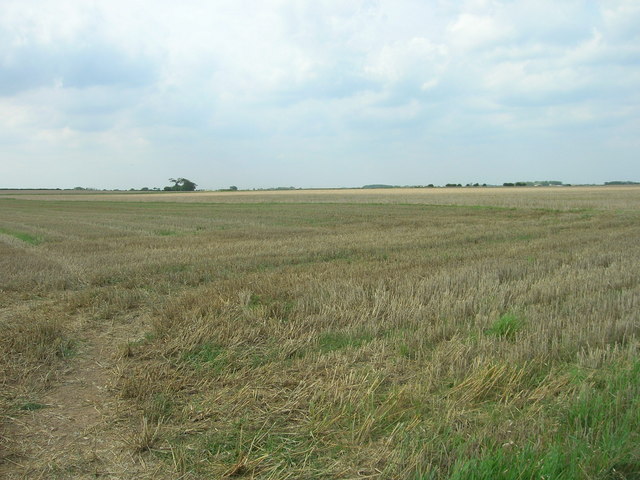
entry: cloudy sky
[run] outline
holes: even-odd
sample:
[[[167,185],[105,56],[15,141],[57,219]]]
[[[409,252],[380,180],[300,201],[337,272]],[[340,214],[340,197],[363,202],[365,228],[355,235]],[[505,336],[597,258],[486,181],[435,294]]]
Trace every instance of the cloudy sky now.
[[[0,0],[0,187],[72,187],[119,188],[167,186],[169,177],[187,177],[208,190],[236,185],[240,188],[358,186],[373,183],[404,184],[497,183],[508,181],[554,179],[572,183],[600,183],[611,180],[640,180],[640,0],[515,0],[209,0]]]

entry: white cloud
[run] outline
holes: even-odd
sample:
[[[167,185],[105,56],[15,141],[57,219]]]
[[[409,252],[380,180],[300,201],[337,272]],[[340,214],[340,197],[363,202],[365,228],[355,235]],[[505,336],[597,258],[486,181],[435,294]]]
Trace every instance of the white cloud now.
[[[410,79],[420,84],[433,81],[433,77],[443,72],[446,65],[448,51],[445,45],[435,43],[424,37],[415,37],[408,40],[387,45],[380,50],[372,54],[369,62],[365,67],[365,72],[383,83],[397,83]]]
[[[509,25],[501,23],[497,18],[487,15],[477,15],[462,13],[449,28],[450,42],[456,47],[466,50],[473,50],[496,44],[497,42],[510,39],[513,35],[514,29]]]
[[[607,30],[608,34],[615,39],[636,40],[640,39],[640,33],[638,26],[640,23],[640,3],[634,0],[618,0],[604,5],[603,12],[604,26]]]
[[[325,176],[324,184],[358,184],[358,173],[370,159],[381,171],[395,172],[400,150],[412,167],[420,169],[420,157],[450,159],[455,144],[475,146],[495,159],[501,145],[526,144],[541,134],[550,145],[587,128],[594,152],[615,140],[617,156],[631,158],[632,127],[639,124],[640,44],[640,3],[620,0],[602,4],[585,0],[526,0],[518,1],[486,0],[421,2],[416,0],[299,1],[276,0],[156,1],[95,0],[4,0],[0,26],[0,148],[8,163],[1,165],[3,178],[13,179],[10,164],[48,156],[57,159],[57,169],[43,170],[43,178],[59,185],[75,171],[88,175],[71,183],[95,185],[108,176],[109,165],[131,164],[132,178],[142,178],[149,164],[158,165],[159,176],[187,175],[176,171],[186,154],[201,175],[211,164],[231,175],[250,165],[267,164],[279,156],[294,160],[301,179],[306,171]],[[77,168],[88,155],[101,165],[102,176],[91,182],[91,171]],[[352,161],[350,178],[330,177],[332,158],[336,167]],[[273,177],[286,182],[288,171],[274,169]],[[267,167],[257,180],[272,184]],[[559,163],[549,159],[550,176]],[[204,188],[217,186],[197,178]],[[329,162],[319,171],[314,162]],[[222,185],[240,182],[234,177]]]

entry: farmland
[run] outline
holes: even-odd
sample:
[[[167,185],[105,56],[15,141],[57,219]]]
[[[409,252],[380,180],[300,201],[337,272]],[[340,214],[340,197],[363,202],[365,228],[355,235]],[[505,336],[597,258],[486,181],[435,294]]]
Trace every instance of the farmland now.
[[[638,478],[640,471],[640,188],[636,187],[357,190],[167,194],[31,192],[0,192],[0,475],[4,478],[166,478],[345,479]]]

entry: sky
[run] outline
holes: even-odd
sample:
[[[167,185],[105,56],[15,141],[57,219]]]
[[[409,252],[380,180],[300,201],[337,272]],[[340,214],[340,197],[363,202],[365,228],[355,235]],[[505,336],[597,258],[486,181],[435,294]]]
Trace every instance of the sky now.
[[[402,185],[558,180],[568,183],[600,183],[613,180],[640,180],[640,1],[634,0],[334,0],[0,0],[0,188],[119,188],[164,187],[170,178],[185,177],[202,188],[343,187],[380,183]]]

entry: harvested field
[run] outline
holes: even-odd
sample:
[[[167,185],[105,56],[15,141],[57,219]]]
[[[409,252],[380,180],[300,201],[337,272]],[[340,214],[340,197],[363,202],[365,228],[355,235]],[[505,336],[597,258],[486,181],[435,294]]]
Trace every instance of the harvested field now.
[[[638,478],[640,474],[640,187],[575,187],[569,188],[413,189],[169,194],[0,192],[0,384],[0,475],[4,478],[114,478],[397,479]]]
[[[640,208],[640,186],[596,186],[562,187],[549,187],[506,188],[500,187],[431,188],[353,189],[286,190],[282,191],[192,192],[103,192],[81,191],[52,191],[48,190],[34,191],[0,191],[0,197],[15,197],[36,200],[71,200],[123,202],[216,203],[359,203],[452,205],[566,209],[593,209],[604,210],[635,209]]]

